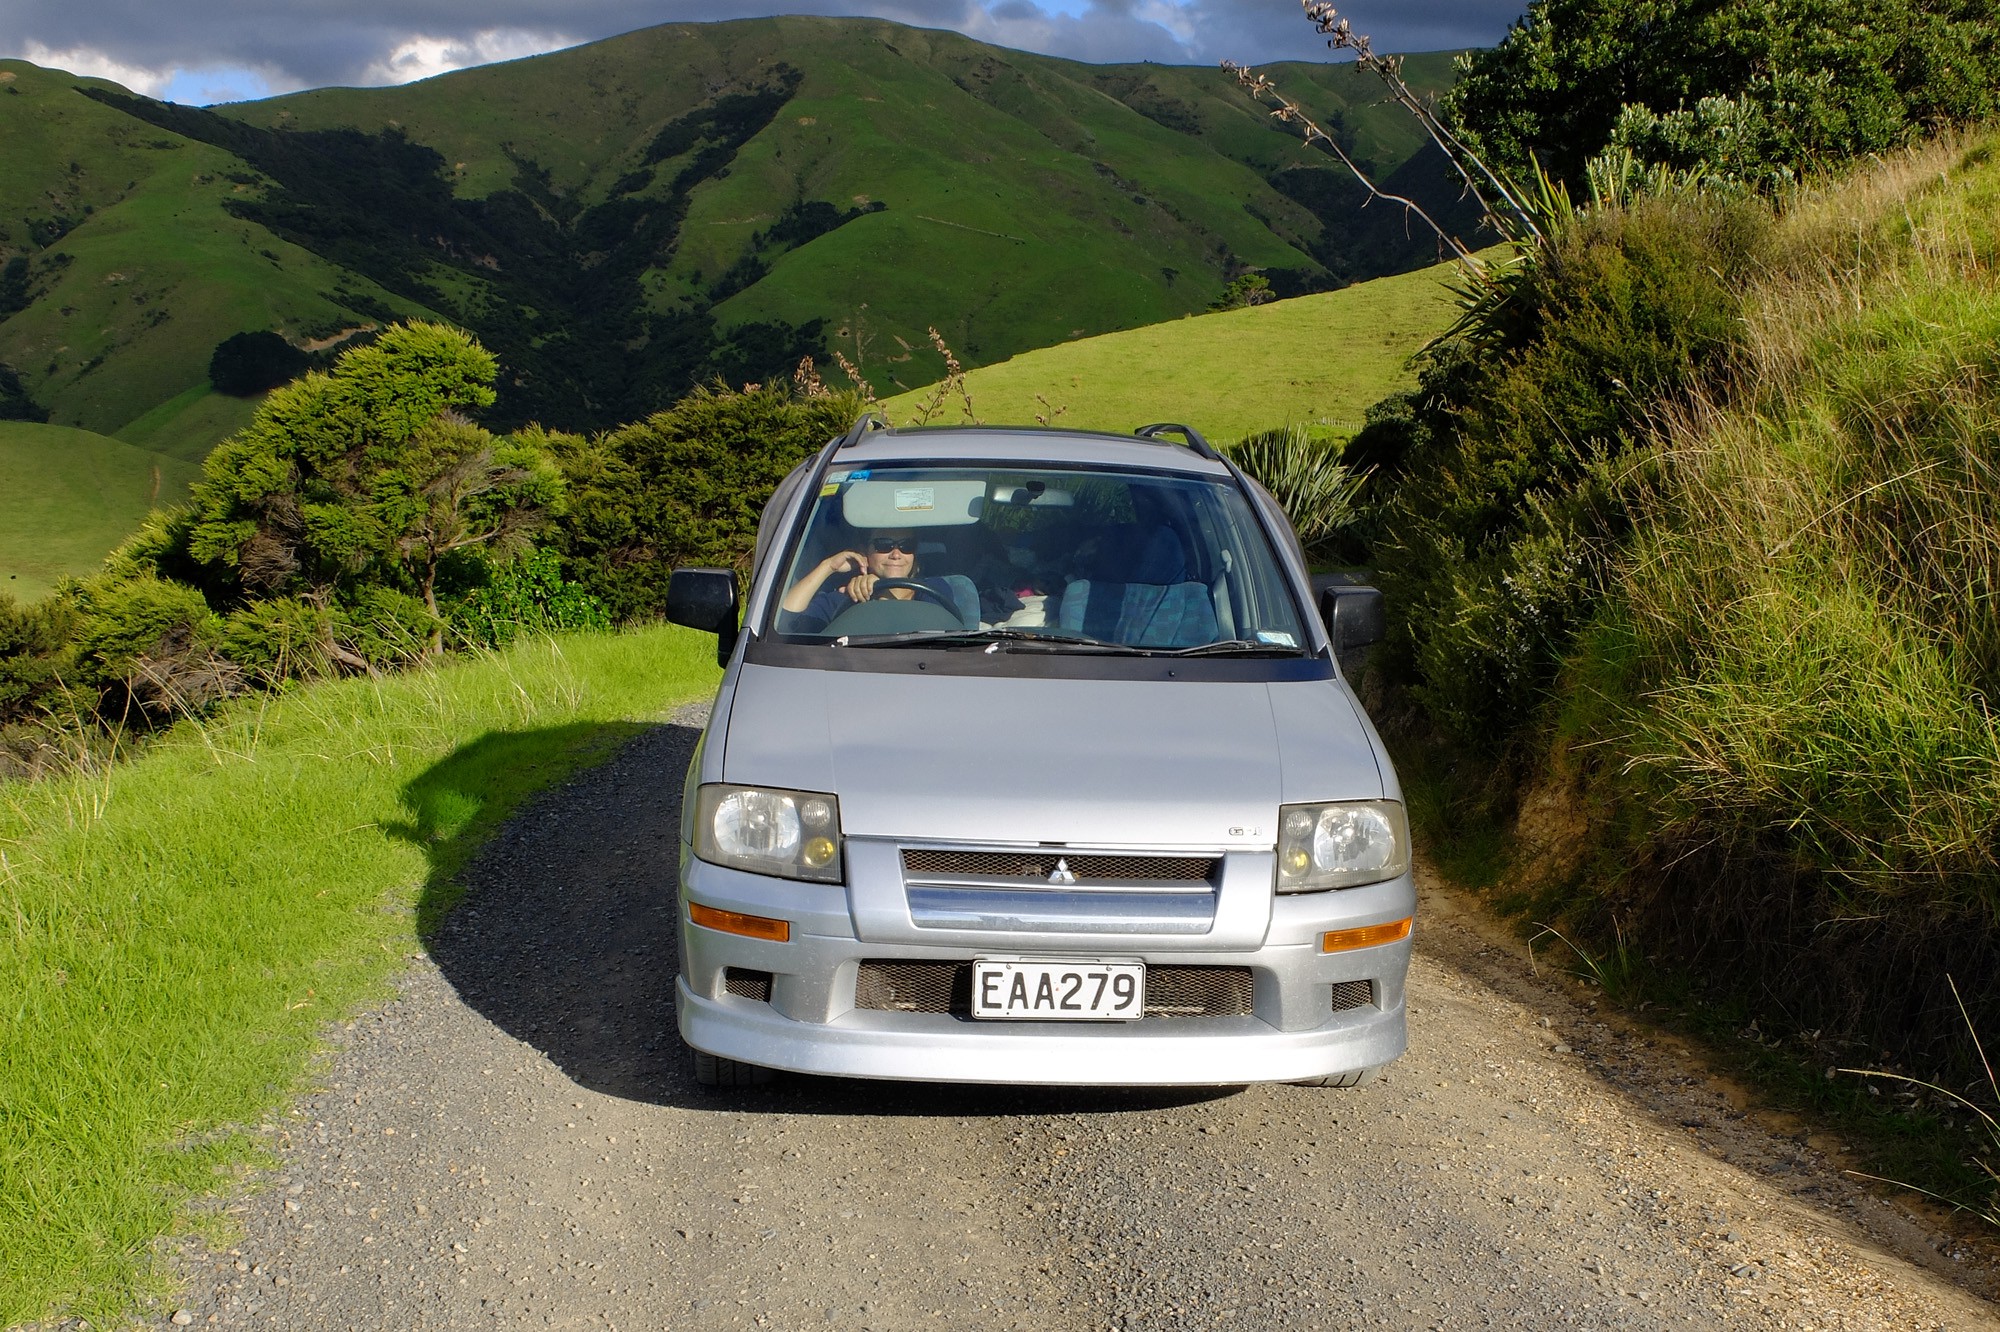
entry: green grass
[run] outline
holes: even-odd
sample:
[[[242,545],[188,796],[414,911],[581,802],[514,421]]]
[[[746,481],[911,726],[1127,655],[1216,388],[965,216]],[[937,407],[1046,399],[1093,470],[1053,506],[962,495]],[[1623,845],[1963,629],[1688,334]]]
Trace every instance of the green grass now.
[[[137,418],[118,431],[115,437],[127,443],[199,466],[217,443],[249,425],[263,397],[239,398],[215,392],[205,380]]]
[[[59,577],[93,572],[112,548],[132,534],[152,508],[185,500],[200,470],[194,465],[77,428],[0,421],[0,502],[6,516],[0,523],[0,588],[20,601],[33,600],[48,591]]]
[[[156,1237],[190,1226],[202,1195],[238,1188],[233,1167],[256,1155],[257,1127],[302,1080],[323,1028],[375,994],[413,946],[419,895],[446,882],[493,827],[528,795],[601,756],[643,718],[714,687],[713,639],[663,628],[532,641],[500,653],[394,678],[319,684],[274,700],[245,701],[208,725],[179,727],[131,761],[97,774],[0,787],[0,880],[7,912],[0,950],[0,1244],[0,1323],[9,1326],[63,1310],[104,1326],[166,1287],[153,1258]]]
[[[1323,424],[1344,433],[1357,428],[1367,406],[1412,381],[1406,362],[1421,345],[1449,325],[1454,312],[1442,281],[1451,265],[1371,281],[1333,292],[1189,318],[1049,347],[968,373],[967,382],[976,414],[991,424],[1027,424],[1051,408],[1064,408],[1055,425],[1125,432],[1153,421],[1181,421],[1218,440],[1233,441],[1254,431],[1287,424]],[[920,389],[888,400],[884,409],[898,425],[909,420],[928,393]],[[944,421],[959,419],[959,405],[947,402]]]

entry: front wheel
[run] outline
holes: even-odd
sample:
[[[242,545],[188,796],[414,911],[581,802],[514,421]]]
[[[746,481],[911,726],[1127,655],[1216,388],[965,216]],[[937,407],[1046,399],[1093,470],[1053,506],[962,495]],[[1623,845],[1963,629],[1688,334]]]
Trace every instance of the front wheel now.
[[[1344,1073],[1298,1080],[1291,1085],[1332,1088],[1354,1088],[1366,1085],[1374,1081],[1380,1070],[1378,1066],[1365,1068]]]
[[[775,1070],[698,1051],[692,1051],[695,1082],[703,1087],[732,1088],[766,1085],[775,1077]]]

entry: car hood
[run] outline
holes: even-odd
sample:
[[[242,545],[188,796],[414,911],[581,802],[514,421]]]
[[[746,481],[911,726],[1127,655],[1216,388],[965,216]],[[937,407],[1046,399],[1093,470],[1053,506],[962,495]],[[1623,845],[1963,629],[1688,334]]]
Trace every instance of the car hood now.
[[[1384,790],[1374,753],[1344,686],[1337,681],[1268,683],[1052,679],[814,670],[744,664],[734,690],[723,762],[726,781],[836,793],[847,836],[1027,844],[1045,842],[1137,847],[1271,847],[1277,806],[1288,801],[1377,798]]]

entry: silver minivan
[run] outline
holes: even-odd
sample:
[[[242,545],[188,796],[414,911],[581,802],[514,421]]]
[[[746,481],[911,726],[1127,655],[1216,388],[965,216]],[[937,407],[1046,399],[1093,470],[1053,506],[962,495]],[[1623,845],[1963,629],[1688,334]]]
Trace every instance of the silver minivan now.
[[[679,1025],[703,1084],[759,1083],[774,1070],[853,1077],[1006,1084],[1221,1085],[1274,1081],[1354,1086],[1406,1049],[1404,989],[1415,903],[1407,823],[1396,773],[1341,672],[1337,651],[1380,637],[1380,599],[1371,588],[1332,588],[1317,605],[1300,545],[1278,504],[1190,428],[1156,425],[1131,436],[1024,428],[891,429],[869,416],[787,476],[764,511],[743,605],[733,570],[675,570],[667,616],[717,635],[725,673],[687,777],[681,828]]]

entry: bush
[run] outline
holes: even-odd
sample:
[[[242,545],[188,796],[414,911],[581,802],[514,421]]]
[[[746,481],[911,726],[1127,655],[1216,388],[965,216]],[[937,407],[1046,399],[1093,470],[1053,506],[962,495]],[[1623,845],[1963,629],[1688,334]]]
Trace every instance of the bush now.
[[[1239,467],[1269,491],[1289,517],[1302,545],[1311,553],[1325,546],[1354,523],[1357,513],[1356,497],[1366,478],[1343,463],[1343,441],[1314,434],[1307,426],[1293,425],[1252,434],[1226,450]]]
[[[447,607],[447,619],[464,641],[490,647],[505,646],[523,633],[550,633],[559,631],[610,628],[610,614],[602,601],[577,585],[563,580],[560,558],[552,551],[539,551],[489,570],[486,582],[473,588]]]

